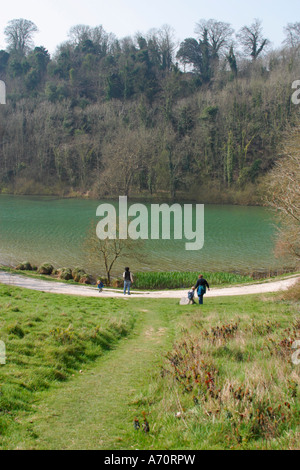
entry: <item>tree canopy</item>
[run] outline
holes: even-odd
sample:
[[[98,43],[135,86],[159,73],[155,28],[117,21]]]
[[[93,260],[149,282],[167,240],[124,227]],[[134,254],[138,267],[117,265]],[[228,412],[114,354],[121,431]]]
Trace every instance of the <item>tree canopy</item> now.
[[[297,42],[298,23],[288,25],[283,49],[268,51],[261,23],[257,20],[249,27],[244,27],[234,40],[234,29],[227,23],[211,19],[196,23],[196,35],[177,44],[174,31],[168,25],[121,39],[105,31],[102,26],[75,25],[69,32],[68,40],[59,45],[52,58],[44,45],[34,46],[33,37],[37,28],[30,20],[12,20],[6,29],[7,35],[17,31],[22,40],[8,36],[8,49],[0,51],[0,77],[7,85],[7,105],[0,108],[0,119],[6,124],[0,127],[0,191],[43,193],[77,192],[97,196],[115,196],[119,190],[129,195],[143,193],[154,195],[162,192],[175,199],[179,193],[189,197],[208,197],[215,202],[227,196],[229,201],[235,201],[233,194],[245,194],[245,202],[253,201],[257,192],[255,188],[265,174],[272,168],[277,157],[277,148],[286,127],[294,122],[298,110],[291,100],[291,87],[300,64]]]
[[[32,21],[20,18],[22,19],[15,19],[10,21],[4,31],[4,32],[8,46],[8,50],[19,54],[22,56],[26,54],[31,48],[33,44],[33,35],[38,31],[37,27]]]

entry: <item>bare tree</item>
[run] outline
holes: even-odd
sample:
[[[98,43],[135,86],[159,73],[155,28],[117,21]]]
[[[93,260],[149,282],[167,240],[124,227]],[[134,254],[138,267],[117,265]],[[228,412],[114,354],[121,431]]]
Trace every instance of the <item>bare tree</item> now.
[[[268,179],[266,201],[267,205],[271,207],[278,213],[280,222],[277,245],[277,250],[279,254],[290,255],[295,262],[300,264],[300,125],[291,131],[284,147],[284,155],[276,164]]]
[[[211,47],[214,55],[217,56],[220,54],[224,53],[229,49],[232,44],[232,37],[234,30],[229,23],[218,21],[214,19],[205,20],[201,19],[197,24],[196,22],[195,32],[198,36],[202,38],[206,29],[207,32],[208,40]]]
[[[99,239],[94,235],[89,237],[89,249],[88,251],[92,261],[94,262],[98,259],[100,264],[104,264],[105,271],[108,285],[111,285],[111,273],[114,265],[117,260],[123,255],[127,252],[126,241],[117,239],[113,240],[108,239],[104,240]]]
[[[151,132],[145,129],[132,130],[121,127],[114,140],[103,145],[102,152],[104,170],[101,172],[99,181],[102,189],[100,193],[105,193],[110,195],[115,193],[129,195],[132,188],[139,175],[146,171],[147,163],[151,156],[153,149],[153,140]]]
[[[263,37],[262,24],[259,19],[255,19],[251,26],[245,26],[241,29],[237,35],[237,37],[243,47],[245,55],[250,55],[253,61],[257,59],[267,47],[270,43],[269,39]]]
[[[111,238],[102,239],[98,238],[96,232],[96,225],[94,222],[90,228],[84,243],[89,259],[89,261],[94,264],[97,260],[104,269],[108,285],[111,285],[112,271],[117,261],[122,259],[127,263],[136,260],[145,262],[146,257],[145,252],[143,249],[143,243],[141,240],[123,239],[109,239]],[[117,225],[116,231],[118,234],[119,230]]]
[[[32,21],[24,19],[15,19],[10,21],[4,31],[9,50],[24,55],[33,47],[33,37],[34,33],[38,32],[38,28]]]
[[[146,36],[147,41],[149,50],[151,54],[157,55],[158,60],[161,66],[165,70],[171,70],[172,66],[174,62],[175,51],[177,46],[177,41],[175,37],[175,32],[173,28],[166,24],[159,29],[154,28],[150,29]]]
[[[298,49],[300,46],[300,22],[295,22],[297,23],[288,23],[288,24],[284,29],[284,31],[286,35],[286,37],[283,43],[285,46],[290,47],[294,49]]]
[[[87,41],[92,41],[95,46],[98,47],[98,51],[103,55],[107,53],[110,47],[116,39],[113,34],[108,34],[104,29],[102,25],[92,27],[85,25],[80,24],[72,27],[70,30],[68,35],[72,43],[76,45],[83,44]]]
[[[163,25],[158,32],[158,40],[162,57],[162,67],[165,69],[170,70],[172,66],[174,59],[174,54],[176,47],[176,43],[174,30],[168,25]]]

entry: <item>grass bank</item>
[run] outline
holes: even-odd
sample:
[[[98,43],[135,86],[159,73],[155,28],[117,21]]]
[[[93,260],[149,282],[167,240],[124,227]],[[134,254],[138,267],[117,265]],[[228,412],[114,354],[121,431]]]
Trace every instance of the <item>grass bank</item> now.
[[[293,364],[293,343],[300,338],[299,291],[298,285],[297,303],[288,301],[294,294],[261,297],[249,296],[243,299],[216,299],[205,306],[200,315],[197,306],[191,308],[189,313],[182,318],[180,335],[163,359],[159,377],[155,383],[155,392],[146,387],[135,402],[139,409],[140,423],[144,422],[142,416],[146,416],[152,431],[149,436],[139,430],[135,435],[138,448],[173,449],[251,449],[299,449],[300,425],[300,365]]]
[[[0,365],[0,440],[10,433],[18,416],[31,410],[36,398],[36,394],[42,391],[49,390],[57,384],[65,382],[74,374],[85,366],[94,362],[107,351],[115,348],[119,341],[133,330],[135,322],[134,308],[128,311],[125,304],[121,306],[113,300],[100,306],[98,299],[85,299],[59,295],[52,295],[3,286],[0,285],[0,340],[4,342],[6,347],[7,361],[5,365]]]
[[[124,299],[89,299],[37,293],[15,288],[0,286],[0,301],[1,309],[0,338],[7,344],[7,364],[0,367],[0,442],[2,448],[37,449],[114,449],[122,450],[141,449],[286,449],[299,447],[300,391],[299,367],[291,361],[293,339],[300,339],[299,303],[278,295],[250,296],[239,298],[208,298],[202,308],[198,305],[181,307],[176,300]]]

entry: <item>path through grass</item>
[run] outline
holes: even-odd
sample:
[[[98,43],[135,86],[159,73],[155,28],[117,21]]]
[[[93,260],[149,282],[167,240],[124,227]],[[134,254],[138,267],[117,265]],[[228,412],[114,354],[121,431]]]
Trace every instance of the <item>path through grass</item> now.
[[[19,289],[2,287],[3,332],[7,331],[5,319],[17,318],[24,335],[18,335],[19,329],[9,330],[8,342],[24,355],[20,358],[16,355],[12,370],[17,376],[10,375],[10,365],[3,370],[12,390],[16,383],[35,396],[35,401],[14,415],[15,423],[1,441],[3,449],[103,449],[108,450],[159,449],[268,448],[296,448],[299,434],[300,403],[299,398],[299,368],[291,363],[291,333],[297,339],[300,325],[298,304],[279,300],[279,296],[272,295],[209,299],[201,309],[199,305],[180,307],[177,300],[129,299],[84,299],[76,297],[35,293]],[[66,338],[74,331],[76,344],[82,348],[82,371],[75,367],[71,380],[72,366],[65,369],[66,381],[34,390],[26,379],[41,371],[40,356],[35,348],[30,355],[30,341],[44,337],[44,349],[50,366],[53,352],[63,346],[52,343],[65,338],[66,328],[71,320],[74,330],[68,330]],[[88,358],[87,353],[96,352],[90,345],[90,330],[100,332],[96,326],[100,319],[109,329],[111,314],[127,324],[127,336],[119,337],[104,354]],[[248,396],[263,407],[257,419],[262,420],[264,428],[256,429],[256,420]],[[143,424],[143,415],[149,420],[151,432],[135,431],[133,425],[135,417]],[[49,325],[60,325],[58,337],[48,332]],[[36,305],[38,298],[44,302],[41,306]],[[242,399],[238,395],[245,389]]]
[[[153,309],[153,303],[147,300],[139,311],[139,318],[134,332],[129,338],[123,339],[117,349],[104,356],[96,365],[87,368],[74,379],[50,394],[45,394],[37,408],[36,413],[25,417],[22,423],[24,431],[20,440],[19,434],[12,447],[24,449],[34,448],[44,449],[123,449],[127,446],[123,441],[124,437],[132,432],[135,415],[135,406],[131,405],[160,363],[163,353],[171,346],[174,335],[174,319],[178,314],[170,302],[163,302],[163,308]]]

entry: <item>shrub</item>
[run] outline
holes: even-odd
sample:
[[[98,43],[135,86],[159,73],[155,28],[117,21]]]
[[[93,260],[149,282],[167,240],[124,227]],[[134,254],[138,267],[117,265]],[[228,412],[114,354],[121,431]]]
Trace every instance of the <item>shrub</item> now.
[[[38,271],[39,274],[50,275],[51,275],[54,270],[54,268],[51,264],[47,263],[43,263],[39,268]]]
[[[86,274],[84,275],[80,278],[79,283],[82,284],[90,285],[95,283],[95,281],[92,276]]]
[[[58,274],[60,279],[66,280],[70,280],[73,279],[72,274],[72,272],[70,268],[63,268],[59,270],[58,269]]]
[[[21,270],[32,271],[33,269],[30,262],[27,261],[27,262],[20,263],[17,267],[16,265],[16,270]]]
[[[296,283],[296,284],[291,287],[283,294],[282,293],[282,298],[283,300],[300,302],[300,278]]]
[[[112,283],[112,287],[117,288],[121,287],[123,283],[124,282],[120,279],[113,279]]]
[[[72,272],[72,276],[74,280],[74,281],[79,282],[81,278],[85,276],[86,274],[85,270],[77,267],[78,268],[73,269]]]

